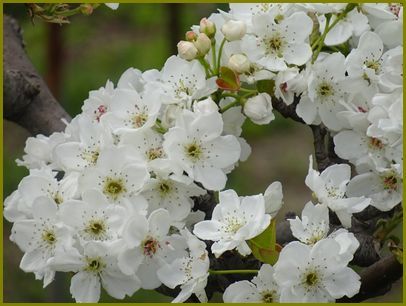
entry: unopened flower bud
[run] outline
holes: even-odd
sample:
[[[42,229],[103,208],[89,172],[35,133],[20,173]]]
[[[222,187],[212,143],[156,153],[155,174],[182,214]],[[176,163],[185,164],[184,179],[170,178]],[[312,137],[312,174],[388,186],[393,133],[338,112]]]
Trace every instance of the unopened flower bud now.
[[[202,18],[200,22],[200,31],[201,33],[205,33],[209,38],[213,38],[216,32],[216,27],[214,23],[206,18]]]
[[[251,119],[254,123],[262,125],[263,124],[267,124],[271,122],[275,117],[271,110],[273,110],[271,97],[266,93],[261,93],[256,96],[248,99],[244,105],[244,111],[245,115]]]
[[[80,10],[82,14],[87,15],[91,15],[93,11],[93,6],[90,4],[81,4],[80,6]]]
[[[177,44],[178,52],[179,56],[184,59],[187,60],[192,60],[196,58],[198,54],[198,50],[195,46],[194,43],[186,41],[181,41]]]
[[[193,31],[189,31],[185,33],[185,39],[190,42],[192,42],[196,40],[197,38],[197,34]]]
[[[239,74],[247,72],[250,70],[250,62],[246,56],[242,54],[235,54],[231,56],[228,62],[228,67]]]
[[[199,33],[195,42],[194,43],[195,46],[199,52],[199,55],[206,55],[210,49],[211,47],[211,41],[209,37],[205,34],[203,33]]]
[[[241,39],[245,34],[246,32],[246,26],[245,22],[241,21],[233,20],[229,20],[222,26],[221,30],[225,37],[228,41],[233,41]]]

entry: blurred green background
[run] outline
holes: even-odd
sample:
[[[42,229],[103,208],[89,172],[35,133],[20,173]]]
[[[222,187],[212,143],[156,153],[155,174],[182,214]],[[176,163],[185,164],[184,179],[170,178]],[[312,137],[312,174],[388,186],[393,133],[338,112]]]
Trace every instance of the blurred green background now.
[[[105,85],[107,78],[116,83],[123,72],[131,66],[142,70],[155,68],[160,69],[169,56],[176,53],[176,45],[193,23],[197,25],[202,17],[207,17],[218,9],[228,10],[227,4],[121,4],[117,11],[113,11],[104,6],[98,7],[91,16],[74,16],[71,20],[71,24],[61,26],[36,20],[32,25],[24,4],[4,4],[4,12],[17,18],[22,28],[27,52],[38,71],[46,80],[51,90],[71,116],[78,114],[89,91]],[[277,218],[282,218],[287,211],[299,212],[307,201],[311,200],[311,195],[304,183],[308,165],[308,156],[313,153],[312,136],[309,128],[289,120],[278,117],[268,126],[256,126],[246,120],[243,135],[251,146],[253,151],[248,161],[242,163],[230,176],[228,187],[236,189],[242,196],[263,192],[272,181],[279,180],[283,183],[285,204]],[[57,275],[57,281],[43,290],[41,282],[35,280],[33,275],[22,272],[18,266],[23,254],[8,239],[11,226],[6,220],[3,233],[4,246],[4,287],[3,298],[4,302],[72,302],[69,292],[69,279],[64,275]],[[24,168],[16,166],[15,159],[22,157],[25,141],[29,133],[13,123],[4,120],[4,198],[17,188],[19,182],[28,172]],[[133,297],[123,300],[127,302],[168,302],[172,299],[154,292],[139,291]],[[399,284],[392,294],[383,300],[387,301],[399,301],[401,297],[401,288]],[[104,294],[100,302],[116,301]]]

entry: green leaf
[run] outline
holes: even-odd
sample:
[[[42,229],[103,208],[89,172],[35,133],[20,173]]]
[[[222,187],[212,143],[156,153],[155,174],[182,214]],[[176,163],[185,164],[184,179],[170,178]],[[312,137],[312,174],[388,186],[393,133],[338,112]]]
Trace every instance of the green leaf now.
[[[280,250],[281,250],[281,246],[276,243],[276,221],[272,220],[270,224],[266,230],[259,235],[255,237],[248,241],[248,244],[251,249],[254,256],[259,260],[265,263],[271,264],[271,265],[275,264],[278,259]]]
[[[258,92],[263,93],[267,93],[271,96],[274,96],[275,85],[275,81],[273,80],[258,80],[256,84]]]
[[[221,89],[225,90],[234,91],[238,91],[240,87],[240,81],[237,73],[227,67],[223,66],[221,67],[220,68],[220,72],[219,77],[216,81],[217,86]]]

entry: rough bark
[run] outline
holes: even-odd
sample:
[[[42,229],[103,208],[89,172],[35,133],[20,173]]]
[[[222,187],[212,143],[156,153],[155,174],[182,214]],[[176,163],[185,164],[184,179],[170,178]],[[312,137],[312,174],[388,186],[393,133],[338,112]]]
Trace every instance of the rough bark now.
[[[4,118],[13,121],[22,126],[33,134],[40,134],[49,135],[54,132],[63,130],[66,126],[60,119],[70,120],[70,117],[51,94],[46,84],[36,70],[25,52],[21,29],[15,20],[8,16],[4,16],[3,23],[4,39],[3,47],[4,105]]]

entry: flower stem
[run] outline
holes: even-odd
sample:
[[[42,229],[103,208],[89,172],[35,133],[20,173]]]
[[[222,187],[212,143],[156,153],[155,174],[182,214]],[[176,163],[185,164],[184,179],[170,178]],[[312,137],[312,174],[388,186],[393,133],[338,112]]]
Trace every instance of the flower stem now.
[[[229,109],[239,104],[240,104],[240,103],[239,99],[236,99],[236,100],[228,104],[222,108],[220,110],[221,113],[223,113]]]
[[[218,70],[218,69],[216,65],[217,61],[216,58],[216,54],[215,41],[216,40],[212,39],[211,47],[212,55],[212,62],[214,75],[215,73],[217,76]]]
[[[219,50],[217,61],[217,65],[216,66],[214,62],[213,66],[214,64],[216,68],[215,69],[215,74],[218,75],[219,73],[221,58],[224,45],[226,41],[226,39],[224,38],[221,43]]]
[[[212,275],[216,275],[233,274],[257,274],[258,272],[258,270],[209,270],[209,273]]]
[[[212,71],[210,66],[207,62],[203,57],[199,57],[201,58],[198,58],[198,60],[205,69],[206,75],[208,77],[210,77],[213,73],[213,71]]]
[[[257,93],[259,92],[255,89],[249,89],[240,87],[239,90],[240,91],[250,93]]]

